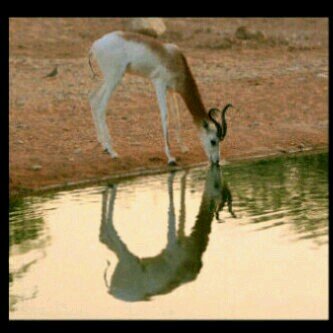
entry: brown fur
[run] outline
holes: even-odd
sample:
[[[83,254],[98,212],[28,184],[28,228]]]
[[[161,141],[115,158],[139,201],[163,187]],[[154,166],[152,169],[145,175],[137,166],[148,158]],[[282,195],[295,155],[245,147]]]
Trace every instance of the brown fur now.
[[[126,40],[144,44],[148,46],[148,48],[160,58],[162,62],[170,71],[175,72],[181,72],[183,69],[183,65],[181,57],[180,58],[181,52],[175,49],[175,53],[174,51],[172,55],[170,52],[165,46],[165,45],[154,38],[144,35],[136,33],[128,32],[121,32],[121,37]]]
[[[200,93],[195,80],[188,65],[187,61],[184,55],[182,55],[185,69],[185,73],[186,73],[184,82],[182,88],[179,92],[187,106],[193,117],[194,121],[197,126],[201,125],[203,120],[210,120],[205,110],[204,104],[203,104]]]
[[[203,120],[210,120],[207,114],[195,80],[190,69],[186,59],[182,52],[176,47],[171,50],[166,48],[166,45],[153,38],[140,34],[128,32],[122,32],[120,36],[126,40],[141,43],[143,43],[149,47],[149,49],[159,57],[166,68],[172,72],[177,73],[177,81],[176,90],[182,97],[186,105],[193,117],[195,124],[199,126],[201,125]]]

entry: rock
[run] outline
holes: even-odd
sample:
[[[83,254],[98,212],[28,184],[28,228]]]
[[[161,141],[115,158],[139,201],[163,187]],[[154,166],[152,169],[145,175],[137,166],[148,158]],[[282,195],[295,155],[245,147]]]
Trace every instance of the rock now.
[[[156,162],[162,161],[162,159],[158,157],[151,157],[150,156],[149,161]]]
[[[17,123],[15,126],[16,128],[21,129],[25,129],[29,128],[29,126],[21,123]]]
[[[82,152],[83,151],[79,148],[78,148],[74,150],[74,153],[77,154],[81,154]]]
[[[35,171],[37,171],[41,169],[43,167],[41,165],[37,164],[33,165],[32,165],[31,169]]]
[[[253,121],[250,125],[249,123],[249,127],[252,127],[250,128],[255,127],[259,126],[260,123],[257,121]]]
[[[160,36],[166,31],[166,27],[163,20],[159,18],[132,18],[125,22],[125,28],[126,30],[136,32],[150,36],[155,37],[155,38]]]
[[[298,153],[300,150],[297,148],[290,148],[288,151],[288,153],[292,154],[293,153]]]
[[[277,148],[276,146],[277,151],[283,153],[287,153],[288,151],[288,150],[282,147],[278,146]]]
[[[20,107],[25,105],[25,99],[23,98],[18,98],[15,102],[17,106],[19,106]]]
[[[233,45],[233,43],[231,39],[227,37],[222,37],[221,40],[214,44],[211,44],[209,47],[209,48],[214,49],[228,49],[232,47]]]
[[[328,78],[328,74],[326,73],[320,73],[316,75],[318,76],[316,77],[327,79]]]
[[[249,30],[248,29],[246,26],[241,26],[239,27],[238,27],[235,33],[235,37],[238,39],[245,40],[251,40],[249,39],[260,41],[265,39],[265,38],[264,34],[260,31],[253,32]]]
[[[48,75],[43,76],[43,78],[52,77],[54,77],[58,75],[58,65],[55,65],[55,66],[52,71],[47,74]]]
[[[317,127],[322,128],[328,128],[328,120],[322,120],[324,121],[320,121],[317,123]]]
[[[240,26],[242,27],[238,27],[235,33],[235,37],[238,39],[249,39],[249,33],[246,27],[244,26]]]
[[[305,149],[305,145],[303,143],[299,143],[301,144],[297,145],[297,148],[302,151]]]

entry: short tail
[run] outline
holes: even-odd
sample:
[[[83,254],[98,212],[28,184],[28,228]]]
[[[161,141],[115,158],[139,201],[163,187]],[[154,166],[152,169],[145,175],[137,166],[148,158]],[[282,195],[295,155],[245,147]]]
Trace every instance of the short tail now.
[[[90,50],[89,55],[89,65],[91,70],[93,74],[93,75],[92,79],[96,79],[94,78],[98,76],[95,72],[92,66],[91,59],[91,58],[93,54],[92,50]]]

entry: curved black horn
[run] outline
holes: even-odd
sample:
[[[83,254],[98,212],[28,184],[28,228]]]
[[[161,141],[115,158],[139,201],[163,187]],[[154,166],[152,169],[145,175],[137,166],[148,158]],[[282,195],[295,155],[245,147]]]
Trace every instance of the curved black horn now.
[[[217,136],[221,141],[222,135],[222,129],[221,124],[217,121],[216,120],[213,116],[213,114],[215,111],[219,112],[219,110],[214,108],[210,109],[210,110],[208,114],[211,121],[213,122],[217,129]]]
[[[222,131],[221,140],[222,141],[226,135],[227,131],[227,124],[225,116],[226,112],[228,109],[229,108],[234,106],[230,103],[226,105],[222,111],[221,118],[222,118],[221,121],[222,126],[221,127]]]

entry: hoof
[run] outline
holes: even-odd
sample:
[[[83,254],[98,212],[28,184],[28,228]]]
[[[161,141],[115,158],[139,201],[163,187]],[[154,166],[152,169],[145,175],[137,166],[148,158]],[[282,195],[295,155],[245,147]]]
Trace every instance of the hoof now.
[[[110,152],[109,149],[105,148],[103,151],[103,153],[107,154],[111,156],[111,158],[116,159],[114,158],[118,158],[118,154],[115,152]]]
[[[114,154],[111,154],[112,159],[118,159],[118,154],[116,153],[112,153]]]
[[[171,160],[173,161],[169,161],[168,164],[170,166],[177,166],[177,164],[175,160]]]

